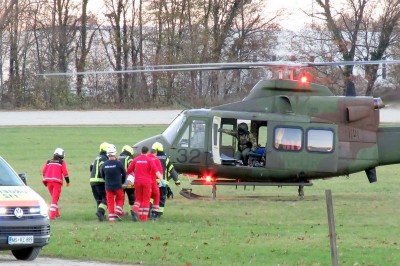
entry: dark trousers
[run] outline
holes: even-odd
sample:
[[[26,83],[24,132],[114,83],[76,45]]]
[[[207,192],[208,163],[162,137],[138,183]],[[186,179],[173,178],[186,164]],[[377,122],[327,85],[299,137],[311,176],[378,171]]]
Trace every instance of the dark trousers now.
[[[105,183],[103,182],[91,182],[91,186],[93,195],[96,202],[97,210],[97,212],[104,215],[106,211],[107,207],[107,203],[105,187]]]
[[[135,188],[125,188],[124,191],[126,194],[128,198],[128,202],[130,206],[133,206],[135,201]]]
[[[166,203],[167,195],[167,187],[160,187],[159,189],[160,193],[160,197],[159,212],[162,213],[164,212],[164,208]]]

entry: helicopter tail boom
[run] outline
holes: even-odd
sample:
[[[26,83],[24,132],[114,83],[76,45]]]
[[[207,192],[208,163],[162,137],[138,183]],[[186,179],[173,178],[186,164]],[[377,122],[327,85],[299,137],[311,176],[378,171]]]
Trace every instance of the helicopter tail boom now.
[[[386,127],[380,127],[378,131],[378,141],[377,139],[378,144],[379,160],[379,165],[383,165],[396,164],[400,163],[400,155],[399,151],[400,143],[400,126],[388,126]]]

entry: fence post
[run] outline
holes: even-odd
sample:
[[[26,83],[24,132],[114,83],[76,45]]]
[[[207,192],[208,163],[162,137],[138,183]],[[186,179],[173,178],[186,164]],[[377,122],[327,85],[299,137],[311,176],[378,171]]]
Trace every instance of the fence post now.
[[[331,251],[331,255],[332,265],[334,266],[338,266],[338,260],[337,251],[336,240],[335,223],[334,219],[333,206],[332,195],[331,190],[325,190],[327,209],[328,218],[329,230],[330,241]]]

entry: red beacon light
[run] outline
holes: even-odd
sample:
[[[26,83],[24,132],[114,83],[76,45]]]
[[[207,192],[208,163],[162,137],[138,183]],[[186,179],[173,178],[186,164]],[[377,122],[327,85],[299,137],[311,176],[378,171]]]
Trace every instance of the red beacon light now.
[[[302,82],[300,83],[304,83],[308,82],[308,80],[307,76],[303,76],[305,75],[301,76],[300,81]]]
[[[207,183],[211,183],[212,181],[212,177],[209,175],[206,176],[206,181]]]

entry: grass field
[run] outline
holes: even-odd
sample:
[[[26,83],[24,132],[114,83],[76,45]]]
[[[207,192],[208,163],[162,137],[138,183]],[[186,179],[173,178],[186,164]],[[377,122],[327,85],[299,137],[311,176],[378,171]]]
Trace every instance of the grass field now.
[[[40,256],[151,265],[331,265],[331,259],[325,195],[325,189],[332,189],[335,216],[339,265],[400,265],[400,166],[390,166],[378,168],[378,183],[369,184],[364,173],[325,180],[314,181],[314,186],[305,188],[305,201],[297,200],[297,187],[260,187],[252,188],[218,187],[216,202],[211,199],[211,188],[195,186],[193,191],[206,197],[201,200],[187,200],[179,195],[179,188],[172,185],[175,197],[167,202],[165,214],[159,222],[134,223],[127,217],[121,222],[111,224],[107,222],[99,223],[95,214],[95,203],[89,185],[89,166],[98,152],[99,143],[106,141],[115,144],[119,150],[124,144],[133,144],[139,140],[160,132],[164,127],[25,127],[0,129],[0,154],[19,172],[27,172],[29,184],[49,202],[50,197],[41,182],[41,169],[56,147],[64,147],[72,185],[63,189],[60,201],[61,218],[51,222],[51,242],[43,250]],[[183,187],[190,187],[188,178],[182,177]]]

